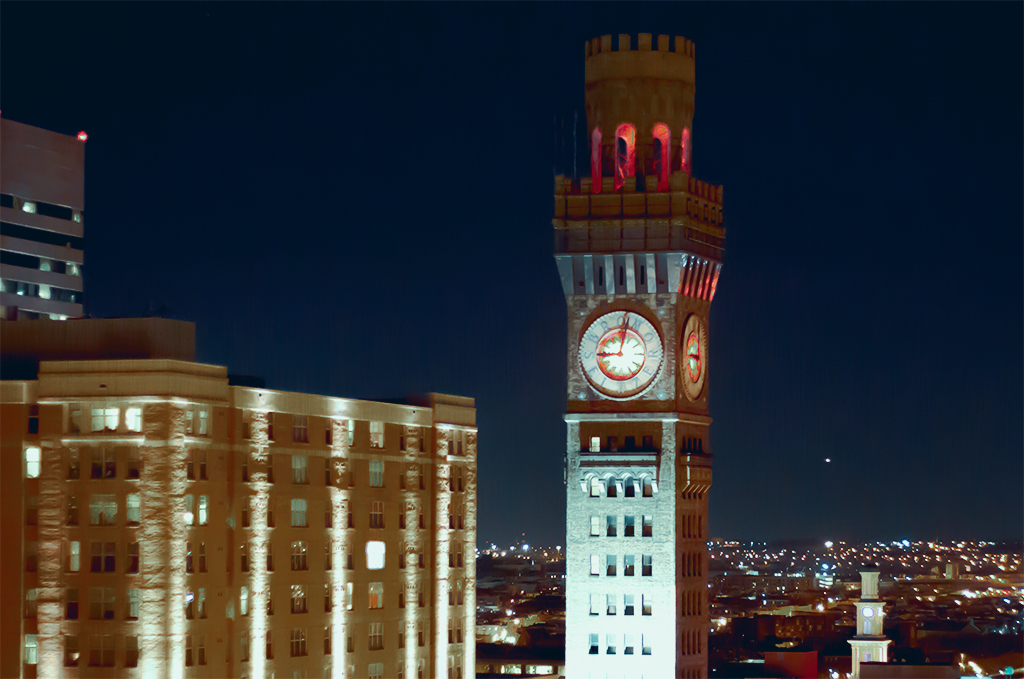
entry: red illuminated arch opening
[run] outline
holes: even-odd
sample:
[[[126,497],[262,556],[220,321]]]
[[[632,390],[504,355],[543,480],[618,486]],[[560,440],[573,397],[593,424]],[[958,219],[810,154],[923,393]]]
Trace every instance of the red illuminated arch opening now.
[[[601,193],[602,177],[602,135],[599,128],[595,128],[592,133],[591,152],[591,165],[592,193]]]
[[[690,174],[690,164],[692,144],[691,143],[691,133],[689,128],[684,128],[682,132],[681,145],[681,156],[680,169],[685,173]]]
[[[653,134],[653,159],[654,171],[657,177],[657,189],[662,192],[669,189],[669,174],[671,154],[670,132],[668,126],[662,123],[654,125]]]
[[[635,173],[635,141],[636,131],[632,125],[626,123],[619,125],[616,131],[616,147],[614,184],[615,190],[621,189],[627,177],[632,177]]]

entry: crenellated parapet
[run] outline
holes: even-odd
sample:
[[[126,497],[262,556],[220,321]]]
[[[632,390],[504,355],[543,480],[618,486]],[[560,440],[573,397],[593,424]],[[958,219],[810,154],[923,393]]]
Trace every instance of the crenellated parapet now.
[[[553,222],[556,253],[588,252],[689,250],[710,258],[720,259],[725,237],[723,205],[723,186],[708,184],[679,172],[672,174],[670,190],[658,191],[655,181],[637,182],[635,177],[628,179],[622,191],[594,193],[590,190],[591,178],[584,178],[576,183],[561,175],[555,177],[555,208]]]

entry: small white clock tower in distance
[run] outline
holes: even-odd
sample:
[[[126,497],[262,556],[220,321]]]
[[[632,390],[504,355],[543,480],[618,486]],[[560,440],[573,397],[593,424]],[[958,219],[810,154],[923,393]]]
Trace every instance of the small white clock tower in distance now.
[[[873,564],[860,569],[861,581],[861,599],[855,603],[857,610],[857,625],[854,637],[848,641],[852,648],[852,675],[854,679],[860,679],[860,666],[862,662],[888,662],[888,645],[892,642],[884,636],[883,629],[885,604],[879,599],[878,590],[879,568]]]

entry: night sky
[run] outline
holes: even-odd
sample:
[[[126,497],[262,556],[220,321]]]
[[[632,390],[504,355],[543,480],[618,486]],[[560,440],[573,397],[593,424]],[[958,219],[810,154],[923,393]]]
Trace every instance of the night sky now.
[[[436,390],[476,397],[479,428],[479,541],[561,544],[564,537],[565,304],[552,255],[552,173],[573,171],[573,115],[583,139],[583,41],[604,34],[648,32],[687,36],[697,44],[694,176],[725,187],[726,258],[710,318],[709,374],[714,478],[710,504],[711,536],[734,539],[1019,539],[1024,533],[1024,184],[1022,3],[663,4],[60,4],[4,2],[0,27],[0,107],[5,118],[69,134],[87,130],[85,310],[95,317],[150,315],[155,308],[197,324],[198,360],[265,377],[268,387],[374,400]]]

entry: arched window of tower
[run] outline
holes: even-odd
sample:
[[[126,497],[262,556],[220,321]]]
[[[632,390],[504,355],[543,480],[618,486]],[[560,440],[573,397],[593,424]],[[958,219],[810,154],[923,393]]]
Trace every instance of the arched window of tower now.
[[[692,148],[690,128],[683,128],[681,139],[680,169],[689,176],[691,169],[691,154]]]
[[[635,139],[636,135],[635,128],[627,123],[620,124],[616,131],[615,181],[615,191],[620,190],[624,185],[626,177],[633,177],[635,173]]]
[[[662,123],[657,123],[653,130],[653,166],[654,172],[657,177],[657,191],[663,191],[668,190],[669,184],[671,137],[669,127]]]
[[[600,128],[595,128],[592,133],[591,148],[591,167],[592,189],[592,193],[600,193],[602,186],[602,134]]]

